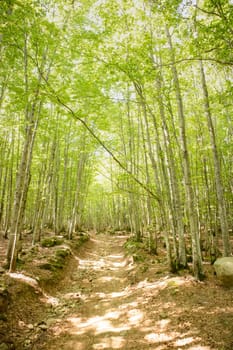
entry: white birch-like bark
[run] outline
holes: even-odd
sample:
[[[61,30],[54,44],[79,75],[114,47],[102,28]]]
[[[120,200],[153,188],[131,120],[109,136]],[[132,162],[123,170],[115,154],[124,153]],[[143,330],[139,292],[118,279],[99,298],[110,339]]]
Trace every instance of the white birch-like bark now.
[[[216,190],[218,203],[219,219],[221,228],[223,244],[223,256],[230,256],[231,252],[228,223],[224,193],[222,181],[220,161],[217,147],[215,131],[213,123],[210,105],[208,91],[205,74],[202,60],[199,60],[200,66],[202,88],[203,92],[205,113],[207,121],[211,145],[211,148],[213,156],[214,167],[215,179]]]
[[[174,82],[176,98],[179,121],[180,133],[180,140],[181,144],[183,165],[184,175],[184,183],[186,195],[187,206],[191,236],[192,244],[193,270],[195,277],[199,279],[203,277],[203,269],[201,253],[200,244],[199,233],[198,216],[194,191],[193,188],[191,175],[189,155],[187,144],[186,127],[185,116],[184,112],[179,80],[175,62],[175,57],[172,42],[171,36],[168,28],[166,26],[166,31],[167,39],[170,51],[171,62],[171,66]]]

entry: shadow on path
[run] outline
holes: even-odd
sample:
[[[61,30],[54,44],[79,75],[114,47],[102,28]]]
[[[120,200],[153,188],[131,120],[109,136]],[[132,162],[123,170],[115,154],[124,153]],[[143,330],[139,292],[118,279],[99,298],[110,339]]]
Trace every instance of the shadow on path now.
[[[130,277],[135,267],[130,259],[125,257],[123,247],[126,237],[118,236],[108,236],[100,235],[92,238],[90,242],[83,248],[76,260],[71,278],[67,283],[66,290],[58,293],[57,297],[65,308],[63,314],[55,320],[39,344],[35,345],[33,349],[42,349],[51,350],[55,349],[70,350],[100,350],[104,349],[141,350],[148,349],[155,350],[178,349],[191,350],[229,350],[233,348],[232,338],[233,330],[232,303],[223,311],[217,306],[208,302],[205,286],[194,281],[193,277],[177,277],[165,276],[159,279],[155,277],[153,281],[144,280],[133,284]],[[222,313],[229,314],[229,323],[225,326],[227,344],[223,344],[214,330],[209,332],[205,327],[206,320],[217,327]],[[220,290],[216,289],[216,301],[222,297]]]

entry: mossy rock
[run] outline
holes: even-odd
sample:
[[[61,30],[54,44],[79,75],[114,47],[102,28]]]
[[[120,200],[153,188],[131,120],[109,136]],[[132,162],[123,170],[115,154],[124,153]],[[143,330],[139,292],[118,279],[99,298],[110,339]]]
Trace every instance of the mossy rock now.
[[[71,255],[71,251],[69,247],[67,246],[63,246],[65,247],[62,247],[56,250],[55,255],[56,257],[61,258],[65,258],[70,255]]]
[[[56,269],[54,265],[48,262],[47,263],[41,264],[39,266],[40,269],[43,269],[51,271],[55,271]]]
[[[79,232],[78,235],[79,236],[72,241],[74,248],[78,248],[84,243],[88,241],[90,237],[89,236],[89,235],[85,233]]]
[[[89,235],[84,233],[82,233],[79,235],[79,239],[81,243],[83,243],[89,240]]]
[[[65,265],[66,261],[66,258],[71,255],[71,251],[68,247],[64,247],[59,249],[58,248],[55,252],[55,255],[53,256],[49,259],[49,263],[56,269],[63,269]]]
[[[48,237],[43,239],[41,243],[41,246],[44,247],[52,247],[54,246],[63,244],[64,240],[62,238],[55,236],[51,237]]]
[[[133,254],[132,257],[133,257],[133,261],[136,262],[144,262],[145,261],[145,257],[139,254]]]
[[[64,267],[64,261],[60,260],[53,260],[55,261],[50,261],[50,264],[56,269],[63,269]]]
[[[63,269],[64,265],[64,261],[62,260],[50,259],[52,260],[48,260],[50,261],[39,265],[39,268],[42,269],[48,270],[51,271],[56,271],[58,269]]]
[[[135,238],[131,238],[129,239],[128,239],[124,245],[124,248],[131,252],[131,253],[135,252],[139,249],[141,249],[145,248],[144,244],[143,242],[139,242],[134,239]]]

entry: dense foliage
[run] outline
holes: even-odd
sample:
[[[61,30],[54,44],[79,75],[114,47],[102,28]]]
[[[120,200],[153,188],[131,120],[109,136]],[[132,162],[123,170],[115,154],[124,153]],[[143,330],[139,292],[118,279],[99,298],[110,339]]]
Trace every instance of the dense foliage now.
[[[148,235],[151,249],[155,249],[158,235],[162,235],[166,243],[170,267],[174,270],[187,264],[187,252],[191,251],[195,276],[202,276],[202,249],[214,259],[220,250],[225,256],[231,253],[229,235],[232,223],[233,191],[233,158],[232,88],[233,4],[227,0],[177,1],[130,0],[72,1],[46,0],[6,0],[0,2],[0,77],[1,81],[0,100],[0,228],[9,239],[8,260],[14,265],[17,243],[23,230],[30,227],[33,233],[33,244],[40,239],[45,227],[52,228],[56,234],[66,230],[71,239],[74,231],[81,228],[100,230],[109,229],[113,230],[124,229],[132,231],[139,242],[143,235]]]

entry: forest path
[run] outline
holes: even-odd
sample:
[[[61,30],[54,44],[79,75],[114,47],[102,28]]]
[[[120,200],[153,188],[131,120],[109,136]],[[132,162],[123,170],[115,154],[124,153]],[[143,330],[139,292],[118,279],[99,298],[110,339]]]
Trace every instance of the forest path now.
[[[126,237],[122,236],[113,236],[99,235],[91,238],[90,242],[81,248],[76,267],[74,266],[72,275],[70,281],[65,280],[66,287],[64,292],[57,294],[58,300],[62,301],[62,308],[57,308],[63,312],[63,315],[50,330],[53,335],[52,339],[48,338],[42,346],[47,349],[81,350],[96,349],[143,349],[142,344],[142,339],[137,341],[137,348],[135,344],[135,329],[141,327],[141,323],[144,318],[142,310],[140,310],[139,303],[143,304],[143,296],[139,296],[135,297],[135,292],[130,284],[130,274],[133,269],[132,263],[125,256],[123,247]]]
[[[202,338],[203,329],[206,325],[206,311],[210,306],[201,285],[199,285],[190,277],[155,276],[153,281],[146,279],[139,281],[135,279],[135,266],[129,258],[125,257],[123,245],[127,237],[122,236],[114,236],[98,235],[92,237],[90,241],[82,247],[74,265],[72,275],[65,277],[64,284],[56,296],[59,302],[47,322],[49,326],[34,346],[35,350],[43,349],[50,350],[58,349],[65,350],[110,350],[114,349],[129,350],[142,350],[146,349],[157,350],[175,349],[204,350],[220,349],[216,345],[216,339],[209,342],[211,336],[216,330],[207,331],[207,338]],[[230,349],[227,345],[221,349]],[[185,295],[181,287],[185,287]],[[201,291],[197,297],[197,290]],[[210,300],[214,304],[216,300]],[[192,309],[192,315],[188,314]]]

